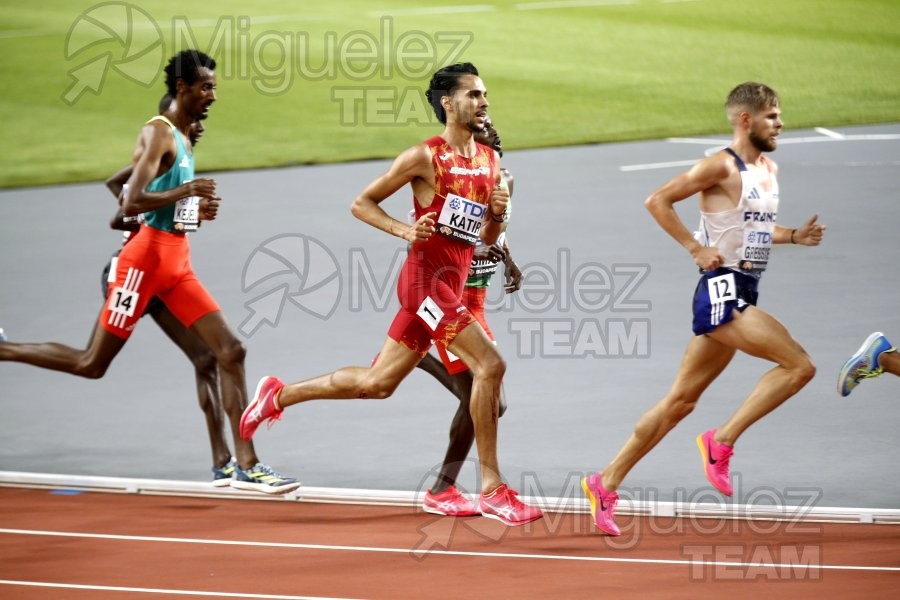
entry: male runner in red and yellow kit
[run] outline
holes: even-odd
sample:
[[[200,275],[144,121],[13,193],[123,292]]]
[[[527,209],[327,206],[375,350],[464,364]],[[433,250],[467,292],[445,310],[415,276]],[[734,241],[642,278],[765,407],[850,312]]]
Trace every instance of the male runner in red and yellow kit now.
[[[315,399],[387,398],[413,369],[436,340],[468,364],[473,374],[471,412],[481,467],[482,489],[480,508],[483,514],[509,525],[519,525],[541,518],[541,510],[525,505],[501,479],[496,453],[500,387],[506,364],[481,327],[460,300],[476,241],[494,244],[502,231],[509,192],[500,183],[497,152],[474,141],[473,132],[483,128],[487,114],[486,88],[473,64],[464,63],[445,67],[434,74],[426,94],[439,120],[446,125],[443,133],[402,152],[386,173],[375,180],[353,201],[352,212],[358,219],[413,244],[399,276],[398,295],[401,305],[377,360],[371,367],[350,367],[287,386],[275,377],[264,377],[242,418],[240,435],[249,440],[262,422],[279,419],[284,407]],[[409,183],[412,187],[416,220],[413,225],[391,218],[380,206],[381,202]]]
[[[467,516],[481,514],[478,508],[457,486],[457,478],[475,439],[474,429],[470,413],[470,399],[473,377],[465,363],[438,346],[439,359],[431,353],[426,354],[417,366],[432,375],[460,401],[451,423],[448,447],[434,485],[425,492],[422,505],[425,512],[448,516]],[[510,254],[505,230],[493,245],[477,244],[473,256],[461,301],[479,322],[492,342],[495,338],[487,322],[484,310],[487,289],[500,263],[504,263],[505,291],[510,294],[521,287],[522,273]],[[503,154],[501,138],[488,115],[483,129],[474,133],[476,142],[493,148],[502,159]],[[500,174],[508,189],[510,198],[506,213],[507,224],[511,214],[514,178],[506,168],[500,168]],[[507,407],[505,393],[501,385],[499,414],[501,418]]]

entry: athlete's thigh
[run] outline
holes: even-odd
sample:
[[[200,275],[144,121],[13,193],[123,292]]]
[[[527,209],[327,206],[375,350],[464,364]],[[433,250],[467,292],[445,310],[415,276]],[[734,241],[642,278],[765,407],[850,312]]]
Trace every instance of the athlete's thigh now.
[[[197,336],[218,358],[222,358],[223,353],[233,349],[239,341],[226,322],[221,311],[217,310],[208,313],[197,319],[189,329],[191,333]]]
[[[99,319],[100,326],[113,335],[126,339],[131,335],[149,303],[163,285],[164,278],[159,269],[159,258],[154,247],[135,241],[122,249],[117,261],[115,270],[111,272],[108,278],[106,301]]]
[[[498,350],[479,323],[473,320],[458,333],[448,345],[448,349],[454,354],[459,356],[476,374],[480,368],[489,361],[501,360]]]
[[[391,337],[387,337],[377,359],[371,367],[371,376],[380,380],[398,383],[413,371],[423,355]]]
[[[212,313],[222,312],[219,306],[195,275],[192,272],[182,278],[169,289],[160,293],[159,297],[169,310],[186,328],[190,328],[202,318]]]
[[[705,335],[692,337],[685,351],[673,388],[680,390],[688,391],[693,395],[699,395],[720,375],[734,357],[736,350],[723,344],[716,340]]]
[[[191,359],[208,354],[210,350],[197,334],[184,326],[163,304],[160,309],[152,313],[151,317],[154,321],[166,335],[173,342]]]
[[[806,355],[805,351],[780,322],[768,313],[756,307],[751,306],[741,313],[736,313],[732,321],[708,334],[712,338],[727,346],[757,357],[781,364],[789,364]]]

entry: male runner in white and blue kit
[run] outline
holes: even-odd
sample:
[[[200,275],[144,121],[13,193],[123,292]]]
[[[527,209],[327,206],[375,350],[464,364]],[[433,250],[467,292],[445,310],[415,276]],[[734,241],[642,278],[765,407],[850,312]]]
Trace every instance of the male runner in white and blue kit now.
[[[627,474],[673,427],[692,411],[701,394],[727,366],[738,350],[773,362],[777,365],[765,374],[726,424],[697,436],[707,478],[722,493],[730,497],[729,463],[734,443],[747,428],[801,390],[816,372],[810,357],[780,322],[756,306],[758,282],[774,244],[789,243],[816,246],[822,241],[825,229],[814,216],[797,230],[776,225],[778,203],[777,166],[763,154],[775,150],[782,125],[779,96],[765,84],[748,82],[733,88],[724,105],[734,132],[731,147],[705,159],[659,188],[644,203],[662,228],[689,252],[703,274],[694,294],[694,337],[689,343],[673,386],[662,400],[642,416],[624,447],[603,471],[584,478],[581,484],[589,499],[596,527],[611,536],[621,533],[613,518],[618,498],[616,491]],[[686,228],[676,212],[673,204],[700,193],[701,229],[694,235]]]

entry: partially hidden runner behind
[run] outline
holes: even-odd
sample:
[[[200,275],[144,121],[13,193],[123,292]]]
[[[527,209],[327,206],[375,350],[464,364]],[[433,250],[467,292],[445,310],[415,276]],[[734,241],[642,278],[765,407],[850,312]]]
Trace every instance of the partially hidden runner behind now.
[[[864,380],[878,377],[885,372],[900,376],[900,355],[895,347],[890,343],[882,332],[873,332],[863,343],[856,353],[848,359],[842,367],[839,373],[837,389],[839,394],[846,397]]]
[[[460,300],[477,239],[493,245],[502,231],[509,194],[499,178],[499,158],[492,149],[475,143],[472,133],[484,127],[488,104],[485,86],[472,63],[461,63],[440,69],[433,76],[426,95],[440,121],[445,124],[444,132],[402,152],[387,172],[370,183],[352,204],[352,214],[368,224],[413,244],[401,271],[397,289],[401,305],[377,360],[371,367],[348,367],[288,386],[272,376],[263,378],[241,421],[241,435],[249,440],[261,423],[280,418],[285,407],[315,399],[387,399],[427,352],[434,341],[442,344],[467,363],[473,373],[471,411],[481,470],[480,512],[509,525],[520,525],[542,517],[540,510],[524,504],[502,479],[496,454],[500,388],[506,363],[471,313]],[[412,187],[417,221],[412,225],[392,218],[380,207],[380,203],[408,184]]]
[[[426,512],[449,516],[467,516],[480,514],[480,510],[457,486],[457,478],[474,442],[474,428],[470,413],[470,398],[473,379],[472,374],[464,362],[441,346],[437,346],[440,359],[428,352],[417,366],[432,375],[460,401],[451,423],[447,450],[435,483],[424,495],[423,508]],[[507,232],[505,229],[494,244],[489,245],[479,241],[476,245],[461,301],[479,322],[490,339],[496,341],[487,321],[484,312],[487,288],[502,262],[504,267],[505,291],[511,294],[521,288],[522,273],[513,259],[509,249]],[[502,159],[503,154],[501,138],[488,115],[484,129],[475,132],[474,137],[477,143],[493,148]],[[510,198],[505,217],[507,225],[511,216],[514,178],[507,168],[500,168],[500,174],[508,189]],[[498,416],[502,417],[507,408],[505,389],[501,386]]]

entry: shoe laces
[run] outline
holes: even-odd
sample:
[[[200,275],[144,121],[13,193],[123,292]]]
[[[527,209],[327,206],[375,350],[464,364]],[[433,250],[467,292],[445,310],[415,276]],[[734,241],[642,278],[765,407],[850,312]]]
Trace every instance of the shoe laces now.
[[[265,422],[266,422],[267,429],[271,429],[276,422],[280,421],[283,417],[283,409],[282,411],[274,413],[270,416],[266,418]]]
[[[610,492],[605,498],[605,502],[607,506],[607,511],[610,517],[614,519],[616,511],[618,500],[619,502],[619,496],[617,492]]]
[[[728,475],[728,472],[730,463],[730,459],[733,455],[733,449],[727,447],[723,445],[719,445],[718,452],[719,450],[720,455],[715,464],[711,465],[716,472],[723,475]]]
[[[434,498],[438,500],[443,501],[451,500],[462,496],[458,489],[454,486],[450,486],[440,492],[434,493],[429,490],[430,495]]]
[[[264,463],[258,463],[249,470],[255,476],[265,475],[281,479],[283,479],[283,477],[275,471],[268,465]]]
[[[514,490],[507,487],[506,494],[507,502],[511,505],[516,509],[525,507],[525,505],[518,497],[518,491]]]
[[[868,365],[864,366],[861,366],[853,372],[852,377],[854,381],[858,382],[864,379],[873,378],[880,376],[883,372],[883,370],[880,366],[873,369],[868,368]]]
[[[498,504],[504,502],[516,509],[526,506],[518,498],[518,492],[512,489],[507,486],[502,493],[497,493],[487,501],[493,504],[494,500]]]

